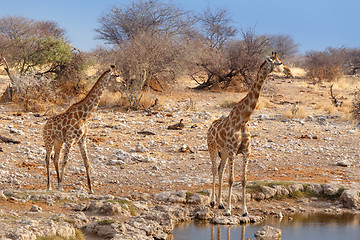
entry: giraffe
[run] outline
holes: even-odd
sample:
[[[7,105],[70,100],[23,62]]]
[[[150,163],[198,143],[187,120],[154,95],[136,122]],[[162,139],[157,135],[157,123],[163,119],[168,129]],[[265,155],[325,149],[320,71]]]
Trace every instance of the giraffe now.
[[[58,190],[63,192],[63,185],[62,183],[70,151],[73,145],[77,143],[80,149],[86,170],[89,193],[93,193],[92,187],[92,183],[90,175],[90,163],[87,154],[86,139],[88,130],[87,125],[87,121],[98,105],[102,94],[105,88],[108,84],[110,80],[114,79],[118,82],[122,81],[125,84],[115,69],[115,65],[111,65],[109,70],[105,71],[100,77],[86,96],[80,101],[69,107],[65,112],[48,119],[44,126],[43,132],[43,136],[46,152],[45,163],[46,161],[47,179],[47,189],[51,191],[50,174],[50,163],[51,153],[54,149],[55,153],[53,159],[58,181]],[[61,173],[59,170],[60,164],[59,159],[64,144],[63,159],[61,170]]]
[[[231,111],[228,116],[215,120],[210,127],[207,134],[207,139],[208,149],[212,165],[212,170],[213,180],[210,206],[215,207],[215,187],[216,175],[218,174],[219,182],[217,200],[219,209],[224,209],[221,195],[222,191],[222,183],[225,166],[229,163],[229,186],[228,203],[226,211],[226,215],[231,215],[231,203],[232,189],[234,181],[234,156],[242,152],[243,157],[242,176],[241,184],[242,184],[242,205],[243,217],[248,214],[246,206],[246,173],[250,152],[250,134],[247,127],[247,123],[255,108],[260,95],[262,86],[268,74],[275,70],[286,72],[290,71],[277,56],[276,52],[273,52],[271,57],[267,57],[257,73],[257,78],[247,95],[239,102],[234,107]],[[217,155],[219,155],[220,161],[217,166]]]

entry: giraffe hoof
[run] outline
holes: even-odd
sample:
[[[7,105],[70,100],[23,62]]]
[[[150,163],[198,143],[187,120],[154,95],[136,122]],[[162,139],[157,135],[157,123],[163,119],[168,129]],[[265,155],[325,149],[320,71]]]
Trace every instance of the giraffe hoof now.
[[[216,202],[212,201],[211,200],[210,205],[213,209],[215,205],[215,203]]]
[[[221,204],[217,207],[220,209],[225,209],[225,208],[223,204]]]

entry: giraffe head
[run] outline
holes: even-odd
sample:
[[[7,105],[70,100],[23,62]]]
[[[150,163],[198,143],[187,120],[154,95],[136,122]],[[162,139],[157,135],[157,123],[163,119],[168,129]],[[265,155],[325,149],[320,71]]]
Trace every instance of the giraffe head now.
[[[110,65],[110,77],[114,79],[115,79],[116,82],[121,83],[122,83],[124,87],[126,87],[126,83],[123,79],[123,78],[120,77],[120,75],[115,68],[115,65]]]
[[[269,73],[274,71],[275,72],[282,72],[287,76],[293,77],[292,76],[292,74],[290,70],[282,61],[279,57],[278,57],[276,52],[272,52],[272,56],[271,57],[267,57],[266,62],[267,68],[269,72]]]

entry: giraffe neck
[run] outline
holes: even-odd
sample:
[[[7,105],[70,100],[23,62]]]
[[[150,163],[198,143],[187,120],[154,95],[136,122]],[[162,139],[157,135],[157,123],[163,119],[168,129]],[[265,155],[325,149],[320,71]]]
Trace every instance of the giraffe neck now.
[[[95,110],[97,107],[100,101],[101,96],[110,79],[110,70],[109,70],[105,72],[100,76],[100,77],[86,96],[86,97],[79,102],[71,106],[68,110],[69,111],[79,112],[79,118],[85,120],[87,120]]]
[[[265,61],[261,66],[257,74],[257,78],[250,89],[248,93],[240,102],[236,104],[232,110],[229,115],[229,119],[236,131],[239,131],[247,123],[255,108],[259,99],[259,98],[263,84],[267,76],[271,72],[266,65]]]

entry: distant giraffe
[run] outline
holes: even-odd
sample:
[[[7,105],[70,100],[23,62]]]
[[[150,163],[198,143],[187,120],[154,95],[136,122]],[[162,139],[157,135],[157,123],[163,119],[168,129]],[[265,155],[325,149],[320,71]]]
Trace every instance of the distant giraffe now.
[[[45,123],[43,131],[43,137],[45,145],[46,153],[45,159],[47,171],[47,189],[51,191],[50,174],[50,156],[53,149],[55,153],[53,159],[58,181],[58,190],[63,192],[63,187],[62,183],[65,170],[68,161],[69,153],[73,144],[78,144],[85,165],[88,183],[89,192],[93,194],[90,172],[90,164],[87,154],[86,141],[88,129],[86,124],[88,119],[95,110],[99,104],[101,95],[111,79],[115,79],[117,82],[122,81],[119,77],[114,65],[111,65],[109,70],[105,71],[100,77],[85,98],[69,107],[67,111],[58,115],[52,117]],[[61,153],[63,145],[65,145],[64,150],[64,154],[61,172],[59,172],[59,165],[60,167],[59,157]]]
[[[236,154],[242,153],[243,157],[242,179],[243,215],[245,216],[248,214],[246,206],[246,171],[250,153],[250,134],[247,128],[247,123],[257,104],[261,92],[262,86],[268,74],[275,70],[280,71],[290,71],[277,56],[277,54],[273,52],[272,56],[267,58],[261,66],[257,74],[257,80],[252,86],[248,94],[239,102],[233,108],[228,116],[215,120],[210,127],[208,131],[207,138],[208,148],[212,165],[213,181],[211,199],[211,206],[215,207],[215,186],[216,176],[218,173],[219,181],[217,201],[219,209],[224,209],[221,195],[222,193],[222,183],[225,166],[229,163],[229,188],[228,203],[226,211],[226,215],[231,215],[231,203],[232,189],[234,181],[234,158]],[[220,158],[219,164],[217,164],[217,158],[218,154]]]

